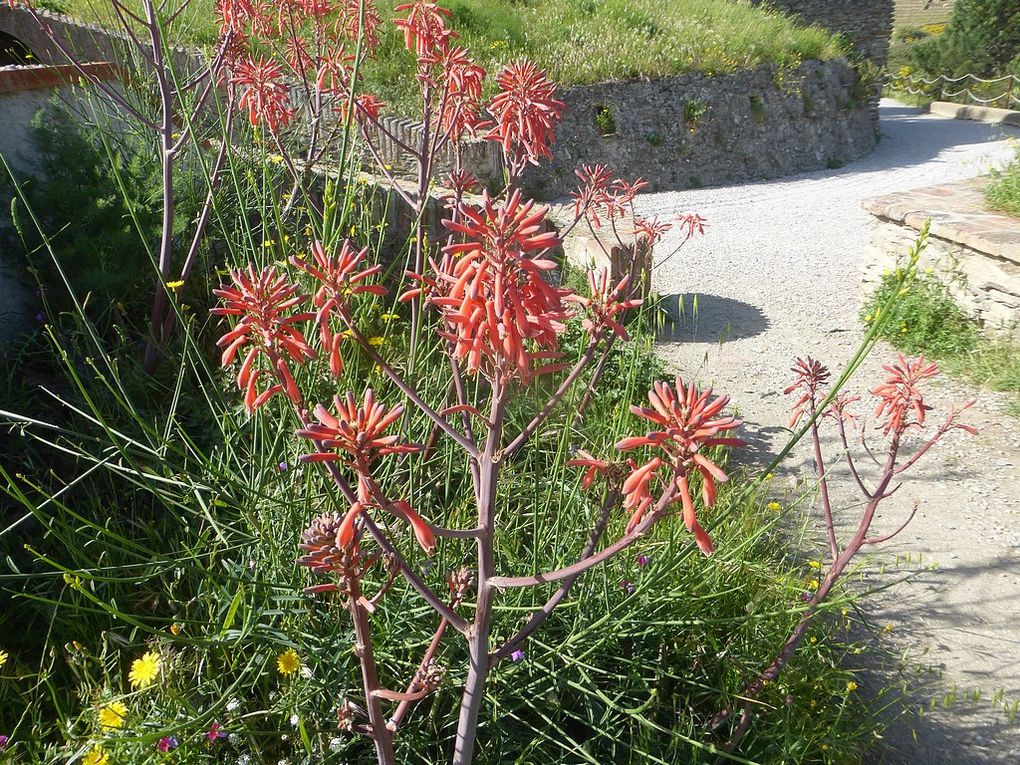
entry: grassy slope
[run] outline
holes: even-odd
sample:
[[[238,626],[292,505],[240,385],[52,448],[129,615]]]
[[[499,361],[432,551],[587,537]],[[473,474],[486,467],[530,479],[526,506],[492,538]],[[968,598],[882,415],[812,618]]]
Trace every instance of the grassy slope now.
[[[767,63],[792,64],[804,58],[833,58],[844,52],[839,37],[817,27],[801,28],[786,17],[731,0],[466,0],[446,0],[453,13],[452,26],[462,34],[462,41],[490,71],[519,56],[529,56],[547,67],[552,78],[562,84],[588,83],[611,79],[674,74],[682,71],[725,72]],[[193,0],[193,5],[180,19],[178,32],[183,40],[206,45],[216,39],[214,0]],[[378,64],[369,75],[371,85],[383,85],[408,70],[400,36],[388,25]],[[109,14],[105,0],[52,0],[72,15],[102,21]]]

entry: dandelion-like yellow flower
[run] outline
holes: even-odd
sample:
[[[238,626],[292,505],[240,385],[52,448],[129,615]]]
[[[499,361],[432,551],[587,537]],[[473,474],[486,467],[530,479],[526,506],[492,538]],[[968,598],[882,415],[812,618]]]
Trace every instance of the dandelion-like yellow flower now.
[[[273,247],[275,242],[271,239],[267,239],[263,241],[262,246],[267,249]]]
[[[390,322],[398,319],[401,317],[397,314],[391,313],[385,313],[380,316],[380,319],[385,322]]]
[[[774,477],[773,473],[769,472],[764,476],[764,480],[767,481],[771,481],[775,478]]]
[[[114,701],[99,709],[98,719],[100,727],[107,730],[118,729],[123,726],[128,712],[126,705],[119,701]]]
[[[858,686],[856,682],[851,680],[847,683],[846,687],[847,693],[851,693],[857,690]]]
[[[96,746],[88,753],[82,761],[82,765],[108,765],[109,761],[109,755],[100,747]]]
[[[0,650],[0,667],[4,666],[7,662],[9,658],[9,652],[2,650]]]
[[[181,289],[184,285],[184,281],[180,280],[176,280],[174,281],[168,281],[166,286],[170,289],[175,291]]]
[[[175,637],[181,634],[183,628],[181,624],[175,622],[170,625],[169,630]]]
[[[277,668],[279,673],[286,676],[291,675],[298,671],[301,667],[301,658],[293,648],[289,648],[277,656]]]
[[[808,566],[813,569],[820,569],[822,564],[820,560],[808,560]]]
[[[781,504],[776,501],[771,501],[766,506],[769,511],[774,512],[779,512],[781,509]]]
[[[376,336],[368,339],[368,344],[376,347],[383,345],[385,343],[385,339],[380,336]]]
[[[818,578],[813,578],[808,582],[808,586],[812,589],[817,590],[820,584]]]
[[[130,683],[133,688],[145,688],[152,684],[158,676],[161,668],[161,659],[158,653],[154,651],[148,651],[140,658],[135,660],[132,664],[129,675],[129,679]]]

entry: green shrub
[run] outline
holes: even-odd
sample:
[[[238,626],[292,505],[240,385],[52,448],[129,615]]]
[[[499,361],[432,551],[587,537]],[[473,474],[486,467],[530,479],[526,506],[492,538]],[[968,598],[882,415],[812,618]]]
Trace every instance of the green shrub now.
[[[1016,217],[1020,218],[1020,149],[1018,149],[1017,158],[1012,164],[1002,171],[993,171],[992,178],[986,190],[986,201],[990,207]]]
[[[909,281],[906,290],[900,289],[897,272],[884,275],[874,296],[862,310],[862,320],[869,325],[881,318],[880,307],[893,297],[897,297],[886,319],[882,323],[879,335],[901,350],[912,354],[921,353],[938,360],[946,371],[1000,391],[1011,393],[1020,392],[1020,356],[1012,336],[982,337],[977,326],[952,298],[945,285],[929,274],[920,274]]]

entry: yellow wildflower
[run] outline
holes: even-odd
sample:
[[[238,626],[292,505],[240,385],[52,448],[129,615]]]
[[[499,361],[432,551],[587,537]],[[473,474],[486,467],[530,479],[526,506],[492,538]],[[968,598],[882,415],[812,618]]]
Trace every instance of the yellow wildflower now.
[[[283,163],[283,157],[277,154],[273,154],[269,156],[270,162],[277,165]]]
[[[184,286],[184,281],[180,280],[176,280],[174,281],[168,281],[166,285],[168,289],[174,290],[178,290]]]
[[[817,637],[815,636],[811,636],[809,641],[812,645],[813,644],[817,643]]]
[[[176,636],[181,634],[183,628],[181,624],[175,622],[170,625],[169,629],[172,634]]]
[[[129,674],[129,680],[133,688],[145,688],[152,684],[158,676],[161,668],[161,659],[158,653],[154,651],[148,651],[140,658],[133,661]]]
[[[815,569],[820,569],[822,564],[820,560],[811,560],[807,562],[809,567]]]
[[[772,512],[779,512],[781,509],[781,504],[776,501],[772,501],[767,504],[767,509]]]
[[[808,586],[812,589],[817,590],[820,584],[818,578],[814,578],[808,581]]]
[[[301,667],[301,658],[293,648],[289,648],[277,656],[277,668],[280,674],[287,676],[296,673]]]
[[[775,478],[774,477],[773,473],[769,472],[764,476],[764,480],[769,481],[773,480]]]
[[[9,658],[9,654],[7,651],[0,649],[0,667],[4,666],[7,662]]]
[[[846,687],[847,693],[851,693],[857,690],[858,686],[856,682],[851,680],[847,683]]]
[[[893,631],[894,628],[892,624],[886,624],[884,627],[884,632],[888,633]]]
[[[380,336],[376,336],[369,338],[368,343],[369,345],[377,347],[383,345],[386,339]]]
[[[98,719],[100,727],[107,730],[118,729],[122,727],[128,712],[126,705],[119,701],[114,701],[99,709]]]
[[[381,314],[380,319],[385,322],[389,322],[400,318],[398,314],[391,313]]]
[[[96,746],[88,753],[82,761],[82,765],[108,765],[109,761],[108,754],[101,747]]]
[[[274,245],[274,241],[270,239],[266,239],[262,244],[263,248],[270,248]]]

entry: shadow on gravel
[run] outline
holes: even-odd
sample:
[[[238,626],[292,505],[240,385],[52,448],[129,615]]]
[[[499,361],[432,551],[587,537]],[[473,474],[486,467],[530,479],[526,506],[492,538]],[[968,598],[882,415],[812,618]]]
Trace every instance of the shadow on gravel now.
[[[660,306],[667,318],[658,334],[657,340],[668,342],[719,343],[756,336],[767,330],[769,326],[769,319],[760,309],[752,305],[717,295],[690,293],[681,295],[675,294],[662,296]]]

